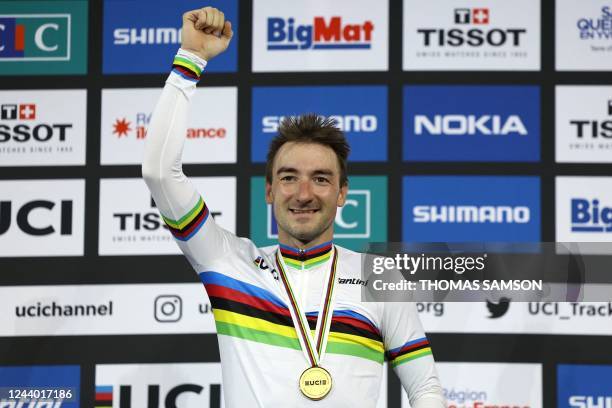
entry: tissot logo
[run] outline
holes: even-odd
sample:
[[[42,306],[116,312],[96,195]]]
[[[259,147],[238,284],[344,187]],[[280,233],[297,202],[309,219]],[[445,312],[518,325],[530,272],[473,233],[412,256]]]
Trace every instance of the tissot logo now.
[[[0,161],[1,165],[13,166],[67,164],[84,164],[85,156],[85,128],[86,94],[84,90],[31,91],[0,91]]]
[[[458,47],[462,46],[475,47],[486,45],[497,47],[503,46],[507,44],[513,47],[519,47],[527,31],[525,28],[477,28],[470,29],[458,28],[449,29],[443,28],[438,29],[434,28],[421,28],[416,31],[421,36],[424,47],[429,47],[432,45]],[[468,24],[481,25],[489,25],[489,9],[454,9],[454,23],[460,25]]]
[[[540,140],[539,88],[530,86],[405,86],[404,91],[404,160],[416,161],[539,161]]]
[[[601,163],[612,162],[612,104],[612,86],[556,86],[556,159],[560,162],[597,162]],[[581,104],[576,104],[575,100],[580,100]]]
[[[531,43],[530,39],[536,42],[539,35],[539,5],[522,0],[512,8],[498,2],[486,2],[488,7],[483,7],[483,2],[468,0],[459,5],[456,1],[446,0],[431,2],[420,0],[404,0],[404,70],[438,69],[442,70],[463,69],[508,69],[508,64],[519,69],[533,69],[539,67],[539,45]],[[526,15],[528,9],[534,15]]]
[[[221,386],[221,370],[220,363],[184,363],[182,364],[102,365],[96,366],[96,377],[95,402],[94,407],[104,407],[129,408],[133,407],[160,408],[200,408],[204,407],[217,408],[222,407]]]
[[[344,22],[342,17],[337,16],[327,19],[321,16],[315,16],[311,23],[298,24],[294,18],[271,17],[267,19],[268,41],[267,50],[302,50],[306,49],[323,50],[352,49],[371,49],[372,33],[375,25],[369,20],[352,24]]]
[[[180,253],[157,208],[155,202],[141,179],[102,179],[100,185],[100,208],[99,251],[101,255],[172,254]],[[214,220],[227,229],[234,230],[234,225],[235,189],[231,189],[236,180],[232,178],[192,178],[191,180],[203,194],[210,193],[211,198],[206,200],[210,213]],[[123,197],[120,203],[116,197]]]

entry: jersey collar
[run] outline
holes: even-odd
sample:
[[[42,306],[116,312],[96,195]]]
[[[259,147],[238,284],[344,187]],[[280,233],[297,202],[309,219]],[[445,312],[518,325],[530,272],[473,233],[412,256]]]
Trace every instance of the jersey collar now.
[[[297,269],[308,269],[324,263],[330,259],[332,253],[333,245],[332,240],[308,249],[300,249],[285,245],[279,243],[279,248],[285,264]]]

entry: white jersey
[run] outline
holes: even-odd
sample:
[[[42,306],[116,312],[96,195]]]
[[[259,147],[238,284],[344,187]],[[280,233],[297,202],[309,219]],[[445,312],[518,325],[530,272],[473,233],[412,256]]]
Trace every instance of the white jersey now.
[[[333,377],[333,387],[328,396],[320,401],[311,401],[301,394],[298,385],[299,376],[309,365],[301,349],[288,307],[288,298],[279,280],[274,259],[278,246],[258,249],[250,240],[238,237],[215,224],[202,197],[182,172],[181,155],[184,142],[189,100],[195,89],[195,82],[173,71],[170,76],[155,110],[148,131],[143,176],[165,221],[181,249],[203,282],[211,302],[217,329],[223,376],[223,387],[226,407],[376,407],[381,383],[383,363],[387,359],[399,376],[413,407],[444,407],[443,399],[429,344],[422,329],[414,304],[361,302],[360,254],[337,246],[338,261],[335,299],[331,327],[325,354],[321,364]],[[298,300],[313,330],[315,326],[325,277],[331,265],[332,243],[327,243],[299,254],[285,247],[282,252]]]

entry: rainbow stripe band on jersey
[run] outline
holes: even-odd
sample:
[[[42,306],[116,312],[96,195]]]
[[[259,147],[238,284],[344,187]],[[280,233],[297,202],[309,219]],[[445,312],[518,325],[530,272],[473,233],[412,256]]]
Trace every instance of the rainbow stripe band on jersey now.
[[[209,215],[209,211],[205,203],[200,196],[196,204],[188,213],[178,220],[173,220],[162,215],[163,220],[169,228],[170,231],[177,240],[186,241],[196,234],[206,221]]]
[[[198,82],[201,76],[202,70],[193,62],[187,58],[177,55],[174,59],[172,67],[173,67],[172,71],[186,79],[194,82]]]
[[[248,283],[211,271],[206,271],[199,274],[201,280],[204,284],[212,305],[218,334],[269,345],[297,350],[301,348],[289,309],[285,303],[271,292]],[[384,351],[381,333],[368,318],[351,310],[334,310],[331,320],[330,330],[325,353],[351,356],[376,362],[382,364],[384,360]],[[308,312],[306,316],[311,333],[315,328],[319,312]]]
[[[308,269],[317,266],[326,262],[330,259],[333,247],[332,241],[330,241],[303,251],[281,244],[279,244],[280,251],[284,262],[291,267],[298,269]]]
[[[427,338],[422,338],[410,341],[397,348],[387,351],[387,357],[393,368],[408,361],[414,360],[421,357],[433,354]]]

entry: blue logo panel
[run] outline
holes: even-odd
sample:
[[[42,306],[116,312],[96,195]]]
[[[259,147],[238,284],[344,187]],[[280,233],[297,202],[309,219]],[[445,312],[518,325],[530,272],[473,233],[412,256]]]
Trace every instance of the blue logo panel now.
[[[612,406],[612,365],[559,365],[557,372],[557,399],[559,408],[590,407],[607,407]]]
[[[403,180],[403,241],[416,242],[535,242],[540,240],[540,182],[538,177],[508,176],[406,176]]]
[[[201,8],[203,3],[195,0],[178,0],[174,1],[158,0],[104,0],[103,56],[103,74],[140,73],[166,73],[170,71],[173,57],[180,46],[180,34],[183,12]],[[209,0],[206,5],[218,8],[224,12],[226,18],[232,22],[234,37],[228,49],[213,60],[205,69],[209,72],[233,72],[237,71],[238,17],[238,0]]]
[[[28,406],[47,406],[47,402],[56,402],[61,399],[65,400],[61,403],[61,408],[79,408],[80,404],[80,366],[65,365],[67,366],[0,366],[0,389],[4,390],[0,398],[0,406],[7,402],[16,402],[11,398],[10,390],[29,388],[33,391],[38,390],[41,392],[35,392],[36,398],[31,398]],[[60,398],[63,394],[64,398]]]
[[[316,87],[254,87],[253,92],[252,123],[252,146],[251,153],[253,162],[265,162],[270,141],[277,134],[278,126],[283,117],[309,113],[314,113],[335,118],[340,128],[344,130],[351,148],[350,161],[386,161],[388,133],[387,116],[387,88],[383,86],[320,86]]]
[[[403,120],[404,134],[403,156],[405,161],[467,161],[534,162],[540,160],[540,92],[537,86],[404,86]]]

